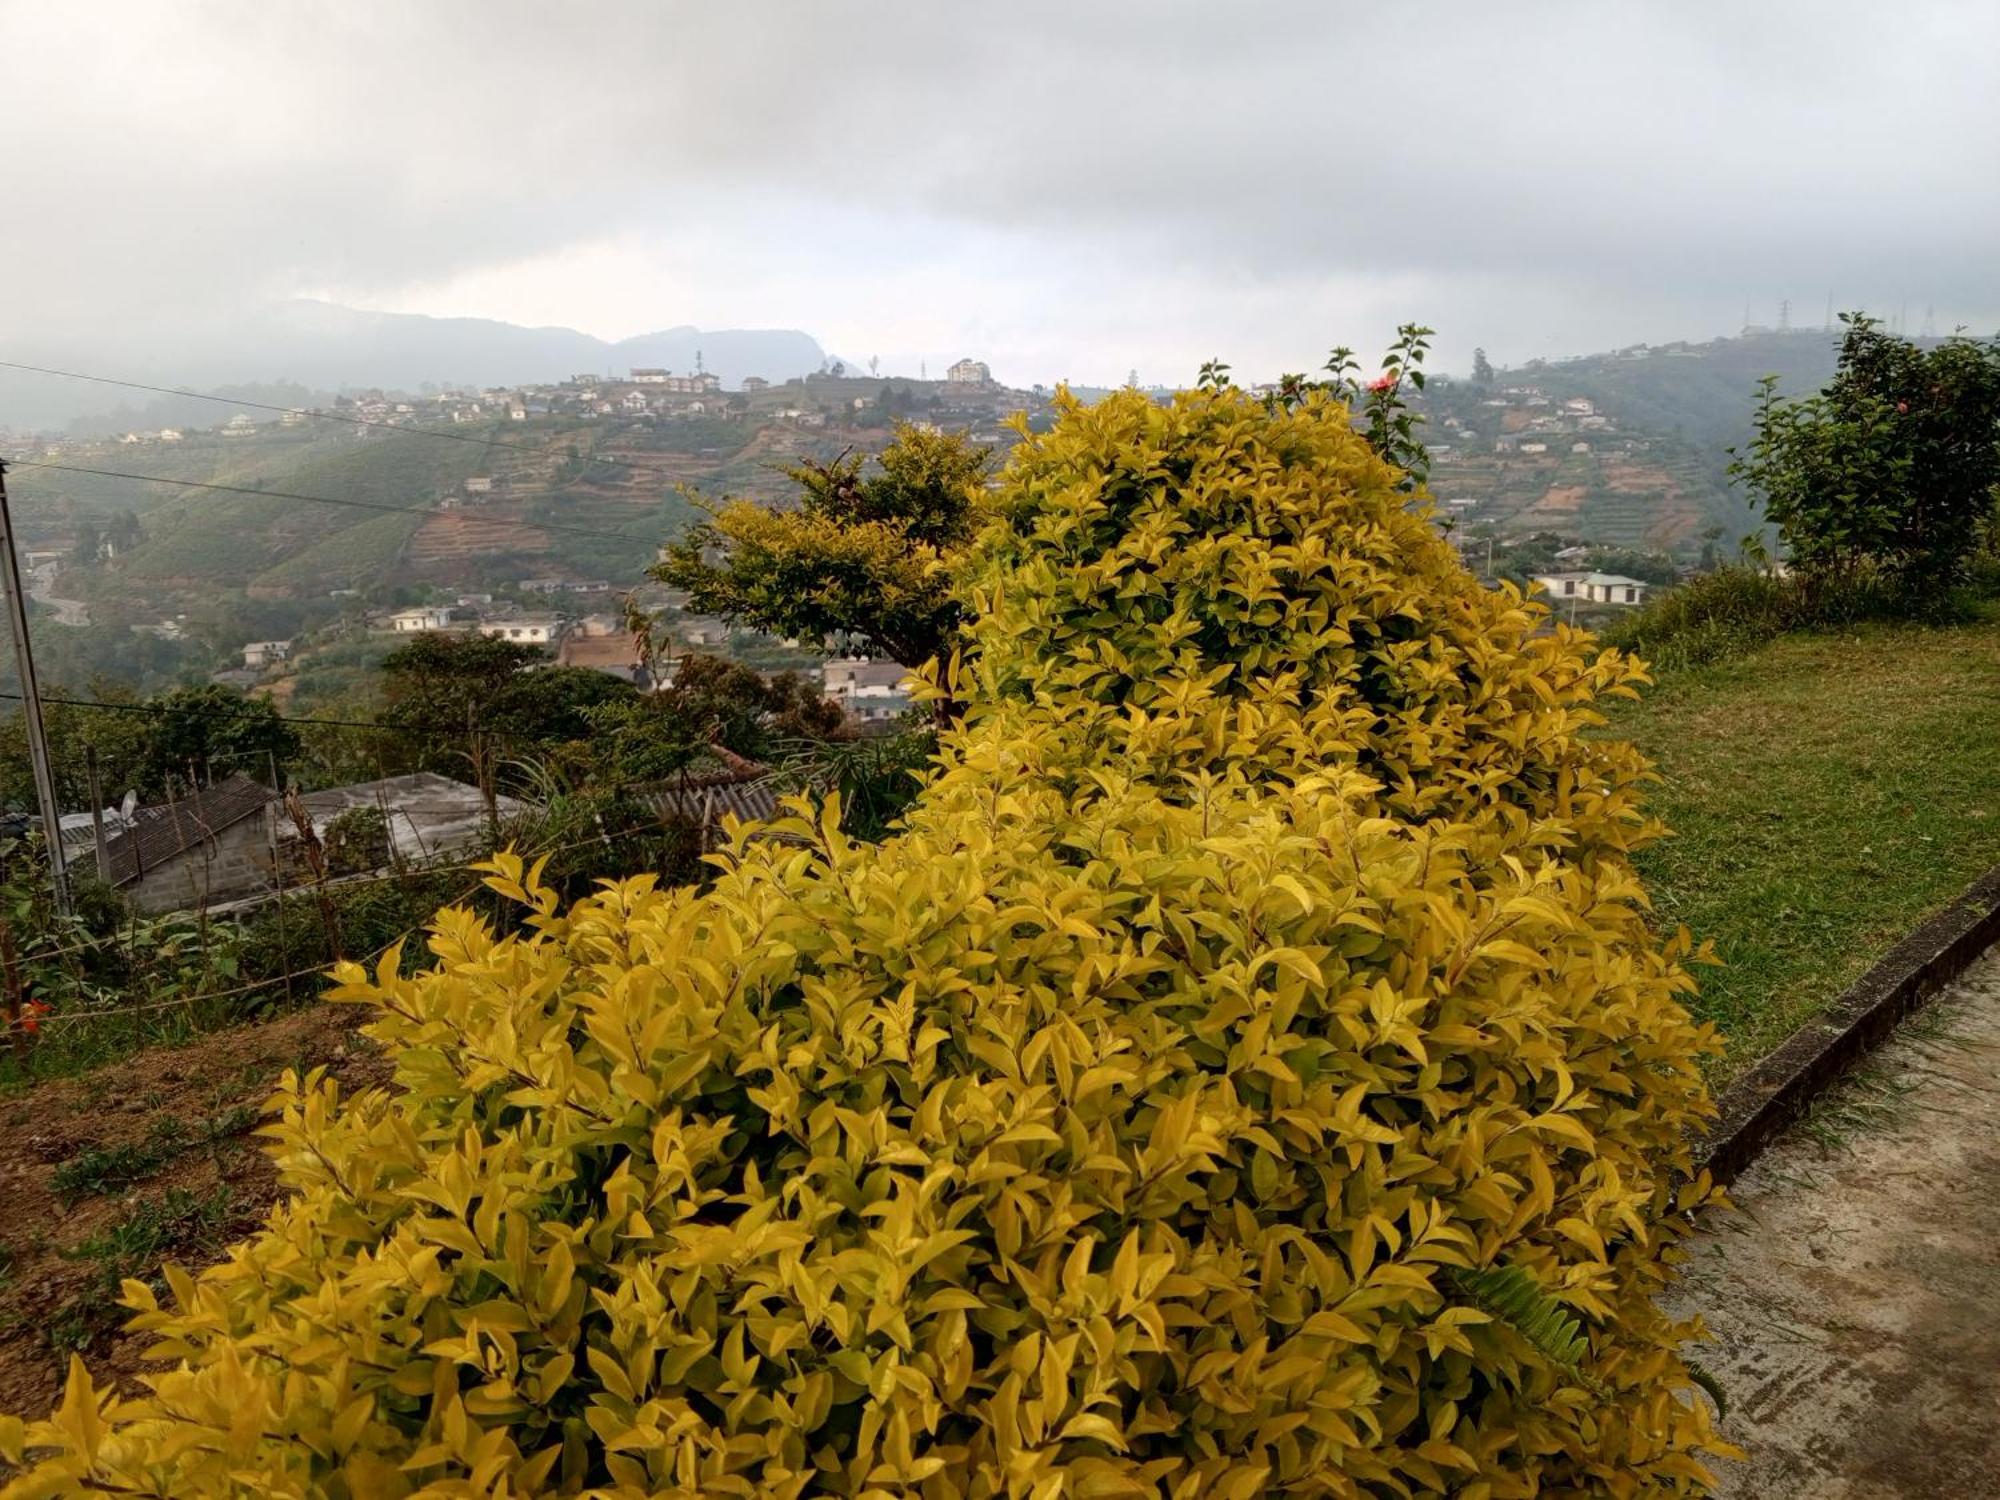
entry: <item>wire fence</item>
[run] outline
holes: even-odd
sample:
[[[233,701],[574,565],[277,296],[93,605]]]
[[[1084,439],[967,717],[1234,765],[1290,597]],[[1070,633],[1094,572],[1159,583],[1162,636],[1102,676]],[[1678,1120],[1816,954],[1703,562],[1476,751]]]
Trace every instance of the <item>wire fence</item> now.
[[[326,977],[329,963],[318,962],[227,986],[154,999],[27,1014],[11,1022],[0,1017],[0,1039],[12,1034],[17,1050],[24,1039],[33,1047],[45,1036],[53,1039],[74,1028],[129,1022],[140,1017],[178,1010],[192,1017],[200,1006],[262,992],[288,991],[293,983]],[[479,878],[432,906],[385,941],[374,944],[362,962],[369,965],[428,925],[438,911],[462,904],[476,895],[487,877],[481,869],[491,855],[475,859],[433,864],[401,871],[382,871],[330,885],[333,889],[420,879],[433,880],[462,871],[479,871]],[[614,847],[620,840],[663,828],[656,819],[613,828],[596,828],[570,839],[528,847],[517,852],[529,863],[595,845]],[[22,953],[22,962],[44,962],[58,957],[103,948],[105,940]],[[301,885],[285,893],[290,898],[325,893],[329,885]]]

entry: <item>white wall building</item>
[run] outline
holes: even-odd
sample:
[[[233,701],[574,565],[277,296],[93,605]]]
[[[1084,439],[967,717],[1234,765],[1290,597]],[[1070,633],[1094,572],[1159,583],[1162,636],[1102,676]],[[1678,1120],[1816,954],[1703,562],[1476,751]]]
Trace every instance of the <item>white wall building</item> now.
[[[562,622],[554,616],[523,616],[484,621],[477,628],[482,636],[524,644],[547,645],[559,641],[564,633]]]
[[[390,628],[397,633],[419,633],[448,628],[451,622],[451,615],[448,607],[438,606],[425,606],[396,612],[389,617]]]
[[[1596,572],[1581,573],[1556,573],[1537,575],[1535,582],[1542,586],[1550,600],[1557,603],[1574,602],[1635,607],[1643,603],[1648,586],[1645,582],[1627,577]]]

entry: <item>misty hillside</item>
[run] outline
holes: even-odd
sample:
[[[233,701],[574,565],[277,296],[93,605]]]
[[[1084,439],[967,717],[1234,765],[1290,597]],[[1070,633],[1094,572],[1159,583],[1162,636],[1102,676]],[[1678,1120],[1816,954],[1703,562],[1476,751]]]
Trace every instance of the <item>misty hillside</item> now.
[[[231,324],[206,323],[148,358],[113,349],[8,347],[0,352],[8,359],[166,385],[225,392],[295,404],[343,390],[377,388],[416,391],[428,386],[512,384],[557,381],[582,373],[622,375],[634,365],[691,371],[697,361],[732,387],[751,375],[778,382],[816,370],[827,357],[816,339],[798,330],[672,328],[613,342],[561,327],[530,328],[493,320],[371,312],[303,299],[269,306]],[[0,370],[0,425],[18,430],[67,428],[90,434],[196,420],[199,408],[183,401],[25,372]]]
[[[1503,380],[1528,380],[1554,397],[1586,396],[1618,416],[1626,425],[1718,454],[1749,439],[1758,380],[1777,374],[1781,394],[1796,396],[1818,390],[1834,373],[1840,333],[1817,330],[1757,330],[1704,343],[1641,347],[1556,361],[1536,361],[1500,373]]]

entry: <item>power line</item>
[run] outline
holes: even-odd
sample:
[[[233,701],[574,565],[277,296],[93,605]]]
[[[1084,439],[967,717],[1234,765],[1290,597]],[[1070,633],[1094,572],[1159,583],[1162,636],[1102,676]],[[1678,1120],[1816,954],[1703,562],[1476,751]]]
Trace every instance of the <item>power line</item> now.
[[[431,509],[225,484],[15,458],[6,461],[16,466],[236,494],[256,498],[281,499],[429,518],[447,513]],[[548,532],[561,532],[645,546],[656,546],[658,541],[625,533],[558,522],[480,516],[482,524],[520,527]]]
[[[510,443],[493,438],[365,418],[319,409],[289,407],[277,404],[158,385],[0,359],[0,368],[36,373],[149,392],[264,410],[287,415],[335,421],[362,428],[381,429],[400,434],[433,437],[547,457],[545,450],[524,444]],[[619,459],[592,455],[590,460],[645,473],[646,466]]]
[[[43,704],[158,716],[182,714],[185,710],[174,706],[139,702],[127,703],[43,696]],[[270,715],[283,723],[369,729],[383,732],[410,733],[414,731],[378,722],[276,714],[274,710]],[[248,717],[267,718],[265,710],[247,707],[242,709],[202,709],[204,716],[239,718]],[[23,702],[22,694],[0,691],[0,700]]]

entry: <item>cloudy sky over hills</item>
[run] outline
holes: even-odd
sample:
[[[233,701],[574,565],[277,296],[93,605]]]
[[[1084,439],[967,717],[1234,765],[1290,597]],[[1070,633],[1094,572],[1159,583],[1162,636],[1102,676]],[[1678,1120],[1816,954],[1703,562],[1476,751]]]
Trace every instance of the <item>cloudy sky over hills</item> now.
[[[977,353],[1009,380],[1184,380],[1211,354],[1254,374],[1312,365],[1335,340],[1374,346],[1404,317],[1436,324],[1444,367],[1463,367],[1476,343],[1503,360],[1734,331],[1746,304],[1766,323],[1789,296],[1795,323],[1818,324],[1827,300],[1990,330],[2000,322],[2000,95],[1991,87],[2000,13],[1984,3],[1320,6],[1261,4],[746,4],[314,3],[0,3],[8,230],[0,238],[0,342],[48,357],[71,349],[156,370],[182,329],[266,299],[311,295],[369,308],[559,324],[614,338],[671,325],[806,328],[828,348],[901,371]]]

